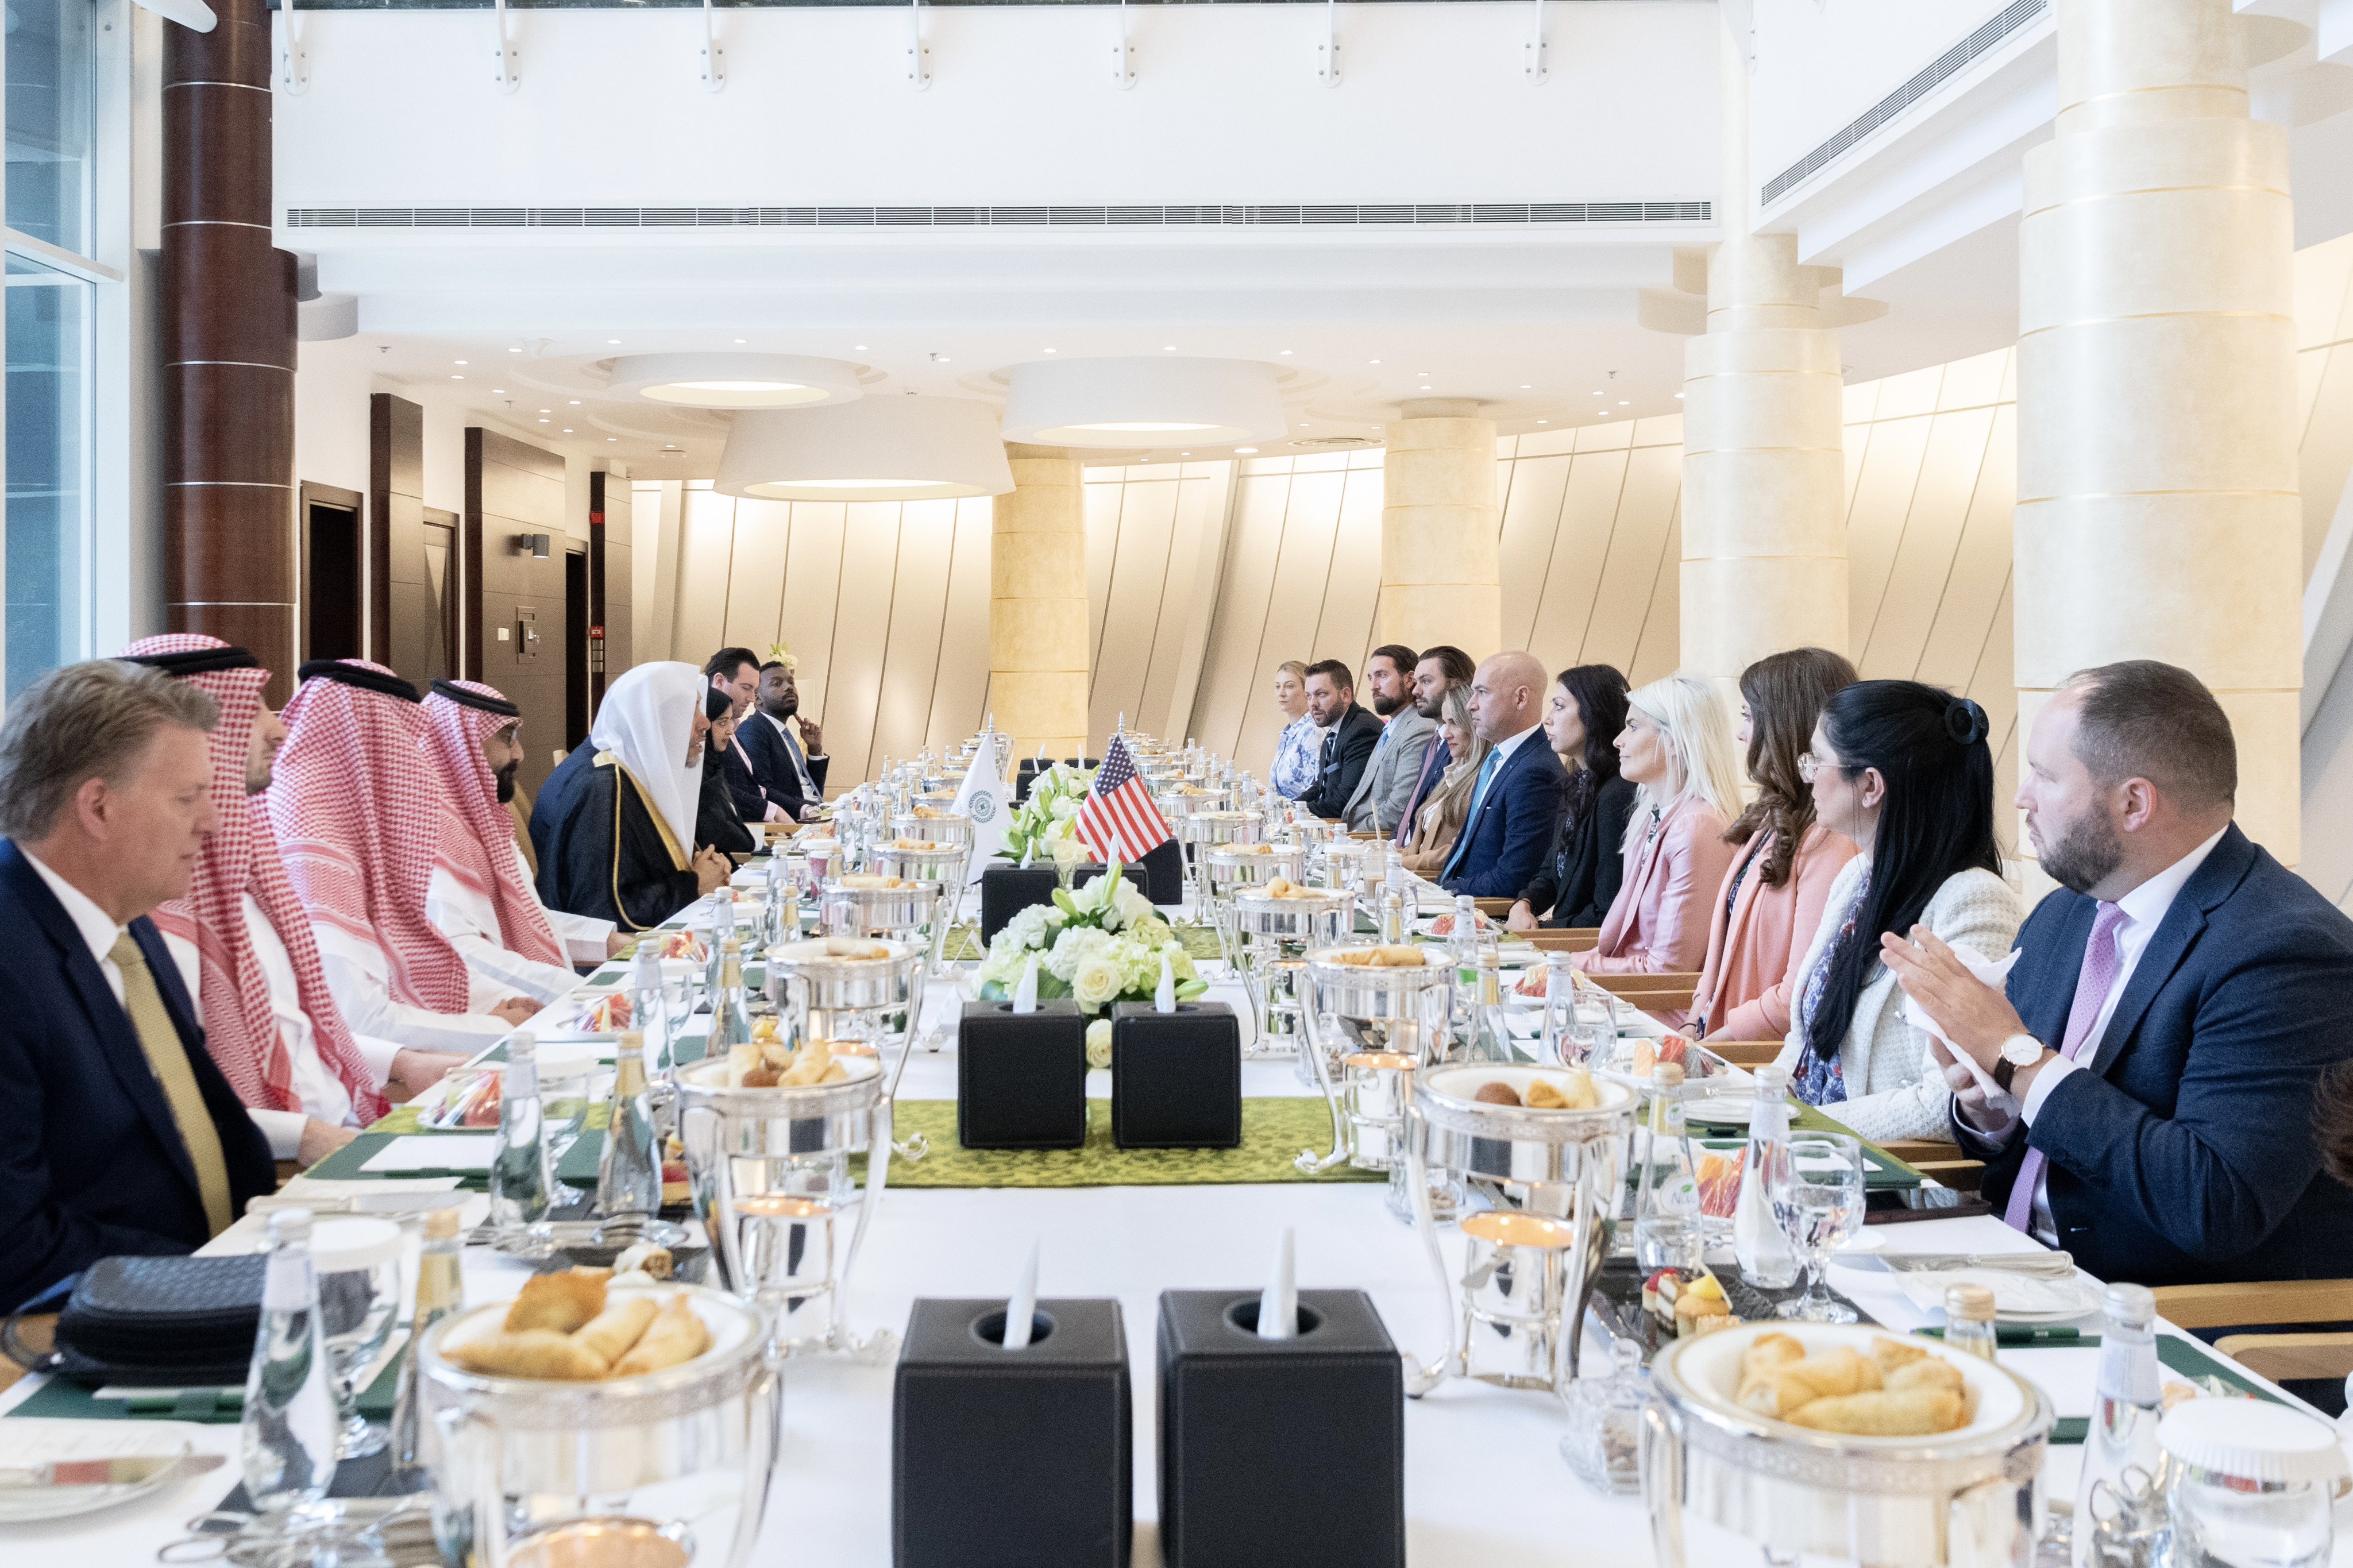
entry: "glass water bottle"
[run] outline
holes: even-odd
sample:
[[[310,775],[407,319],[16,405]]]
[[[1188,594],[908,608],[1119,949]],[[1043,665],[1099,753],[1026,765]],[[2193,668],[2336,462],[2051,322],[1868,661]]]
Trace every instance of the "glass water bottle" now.
[[[336,1468],[339,1418],[331,1367],[322,1340],[319,1298],[310,1247],[311,1211],[295,1207],[272,1214],[262,1309],[246,1386],[239,1439],[246,1489],[257,1513],[281,1516],[317,1502],[327,1494]]]
[[[545,1221],[551,1203],[551,1182],[539,1089],[534,1036],[520,1032],[510,1039],[508,1064],[502,1071],[501,1121],[489,1176],[490,1222],[496,1231],[518,1230]]]
[[[1761,1289],[1781,1289],[1796,1284],[1800,1267],[1795,1251],[1776,1218],[1766,1184],[1772,1163],[1790,1158],[1787,1069],[1768,1065],[1757,1068],[1747,1142],[1744,1154],[1733,1226],[1736,1255],[1743,1279]]]

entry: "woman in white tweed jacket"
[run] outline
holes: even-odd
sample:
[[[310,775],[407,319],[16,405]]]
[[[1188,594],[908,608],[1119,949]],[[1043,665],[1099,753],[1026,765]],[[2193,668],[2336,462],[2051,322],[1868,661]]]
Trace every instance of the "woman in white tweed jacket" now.
[[[1984,711],[1975,703],[1918,682],[1881,680],[1849,685],[1826,706],[1800,770],[1812,786],[1818,821],[1865,847],[1832,882],[1792,1004],[1792,1026],[1776,1063],[1790,1071],[1792,1092],[1861,1135],[1873,1141],[1947,1136],[1950,1089],[1927,1050],[1928,1037],[1904,1019],[1902,992],[1880,958],[1880,934],[1926,925],[1946,942],[1996,959],[2010,950],[2025,912],[2019,896],[2001,877],[1992,826],[1992,767]]]

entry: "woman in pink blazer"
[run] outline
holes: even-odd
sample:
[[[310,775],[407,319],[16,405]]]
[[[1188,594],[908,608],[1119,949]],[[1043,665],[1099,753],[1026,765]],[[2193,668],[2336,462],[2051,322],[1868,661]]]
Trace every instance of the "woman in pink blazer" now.
[[[1617,741],[1622,775],[1638,786],[1623,849],[1627,870],[1592,949],[1572,955],[1572,964],[1588,973],[1678,973],[1697,971],[1706,952],[1709,900],[1722,881],[1733,853],[1724,836],[1738,795],[1729,725],[1723,700],[1706,680],[1678,673],[1630,692],[1626,723]]]
[[[1690,1015],[1670,1021],[1722,1040],[1782,1040],[1789,1028],[1791,994],[1831,887],[1841,869],[1859,850],[1852,841],[1815,822],[1812,793],[1798,771],[1821,710],[1834,694],[1859,679],[1853,666],[1841,655],[1810,647],[1768,656],[1743,671],[1739,735],[1758,795],[1725,835],[1736,854],[1712,904],[1705,963]]]

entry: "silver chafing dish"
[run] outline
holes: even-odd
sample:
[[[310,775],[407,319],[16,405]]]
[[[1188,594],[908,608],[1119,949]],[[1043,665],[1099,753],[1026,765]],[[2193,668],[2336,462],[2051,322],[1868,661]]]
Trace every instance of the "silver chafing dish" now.
[[[837,1052],[859,1045],[879,1056],[895,1038],[900,1049],[888,1090],[893,1097],[912,1048],[930,972],[922,949],[910,942],[861,938],[826,937],[778,944],[767,950],[766,991],[796,1042],[814,1037],[834,1041]],[[927,1152],[927,1139],[918,1133],[897,1146],[902,1157],[920,1160]],[[864,1152],[862,1142],[852,1152]]]
[[[1878,1329],[1778,1322],[1736,1327],[1672,1343],[1654,1359],[1640,1448],[1642,1493],[1651,1516],[1655,1561],[1664,1568],[1725,1560],[1722,1542],[1685,1539],[1692,1520],[1764,1548],[1769,1561],[1794,1562],[1800,1553],[1889,1568],[2009,1568],[2031,1559],[2041,1520],[2040,1479],[2054,1413],[2038,1387],[2000,1363],[1909,1340],[1958,1366],[1970,1389],[1973,1418],[1957,1432],[1927,1437],[1862,1437],[1806,1430],[1744,1409],[1736,1401],[1741,1354],[1760,1332],[1791,1333],[1810,1351],[1850,1345],[1866,1354]]]
[[[841,1081],[793,1087],[729,1088],[725,1061],[708,1061],[678,1072],[679,1123],[696,1211],[713,1244],[715,1263],[725,1289],[762,1309],[779,1354],[838,1351],[868,1360],[886,1360],[896,1352],[896,1337],[885,1330],[860,1340],[849,1331],[847,1309],[848,1278],[886,1185],[891,1154],[892,1113],[880,1059],[847,1055],[835,1058],[848,1074]],[[869,1152],[863,1192],[850,1181],[849,1155],[861,1146]],[[849,1238],[836,1263],[837,1224],[854,1210]]]
[[[1454,1375],[1510,1387],[1563,1387],[1573,1374],[1588,1285],[1607,1252],[1638,1100],[1625,1086],[1592,1079],[1599,1105],[1590,1110],[1549,1110],[1478,1100],[1481,1088],[1501,1081],[1523,1100],[1539,1079],[1571,1091],[1577,1068],[1474,1063],[1429,1068],[1414,1082],[1404,1139],[1407,1160],[1398,1177],[1454,1325],[1452,1343],[1438,1362],[1408,1367],[1406,1391],[1418,1396]],[[1464,1218],[1466,1264],[1459,1274],[1446,1265],[1432,1194],[1454,1181],[1476,1185],[1496,1202],[1488,1214],[1554,1222],[1543,1227]]]
[[[1345,944],[1350,935],[1346,900],[1338,895],[1319,891],[1304,897],[1275,897],[1259,889],[1275,875],[1292,876],[1303,852],[1280,847],[1263,857],[1223,849],[1212,851],[1214,857],[1231,857],[1236,873],[1265,869],[1242,863],[1258,861],[1289,868],[1223,884],[1230,892],[1214,902],[1222,952],[1241,975],[1253,1006],[1255,1027],[1246,1054],[1258,1058],[1292,1056],[1306,1037],[1302,1014],[1305,1000],[1295,983],[1304,975],[1303,960],[1310,952]]]
[[[941,887],[935,882],[891,878],[895,886],[870,886],[849,879],[838,878],[824,882],[820,894],[820,929],[828,935],[910,939],[931,923],[941,900]]]
[[[972,841],[972,820],[962,813],[945,812],[929,816],[912,813],[892,816],[891,827],[893,837],[961,844],[968,848]]]
[[[930,957],[934,966],[943,960],[948,929],[954,922],[970,865],[970,844],[949,839],[893,837],[874,845],[870,856],[870,867],[879,875],[929,884],[938,889],[938,917],[927,920],[931,929]]]
[[[498,1328],[511,1302],[487,1302],[438,1322],[423,1336],[416,1350],[436,1532],[446,1559],[497,1568],[546,1557],[587,1519],[604,1516],[674,1542],[693,1561],[740,1568],[748,1563],[761,1523],[776,1450],[782,1388],[758,1310],[714,1289],[666,1285],[643,1292],[661,1300],[684,1293],[712,1335],[710,1347],[690,1362],[651,1374],[601,1382],[558,1382],[482,1375],[459,1368],[444,1357],[443,1346]]]
[[[1197,906],[1202,904],[1217,891],[1208,881],[1206,858],[1218,846],[1258,842],[1263,836],[1264,819],[1262,814],[1254,811],[1223,808],[1210,811],[1198,811],[1172,822],[1172,828],[1184,848],[1192,878]]]
[[[1389,1052],[1411,1058],[1421,1068],[1441,1059],[1446,1050],[1456,975],[1437,953],[1419,949],[1329,946],[1311,951],[1306,957],[1307,995],[1300,999],[1306,1025],[1302,1044],[1302,1079],[1323,1091],[1333,1119],[1334,1147],[1323,1157],[1305,1151],[1295,1163],[1304,1172],[1326,1170],[1348,1157],[1346,1129],[1338,1092],[1342,1058],[1356,1052]],[[1266,902],[1324,903],[1320,920],[1347,921],[1351,899],[1345,891],[1328,891],[1318,900],[1270,900]],[[1377,964],[1369,957],[1383,952],[1419,957],[1420,963]]]

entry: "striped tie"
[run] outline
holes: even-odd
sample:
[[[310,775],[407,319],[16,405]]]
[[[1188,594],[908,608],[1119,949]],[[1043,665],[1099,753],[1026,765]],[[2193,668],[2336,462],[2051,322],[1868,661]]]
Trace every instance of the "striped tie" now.
[[[218,1132],[203,1099],[185,1047],[166,1009],[142,952],[127,931],[119,937],[109,956],[121,971],[124,984],[124,1006],[163,1091],[195,1171],[211,1236],[217,1236],[233,1223],[231,1194]]]

